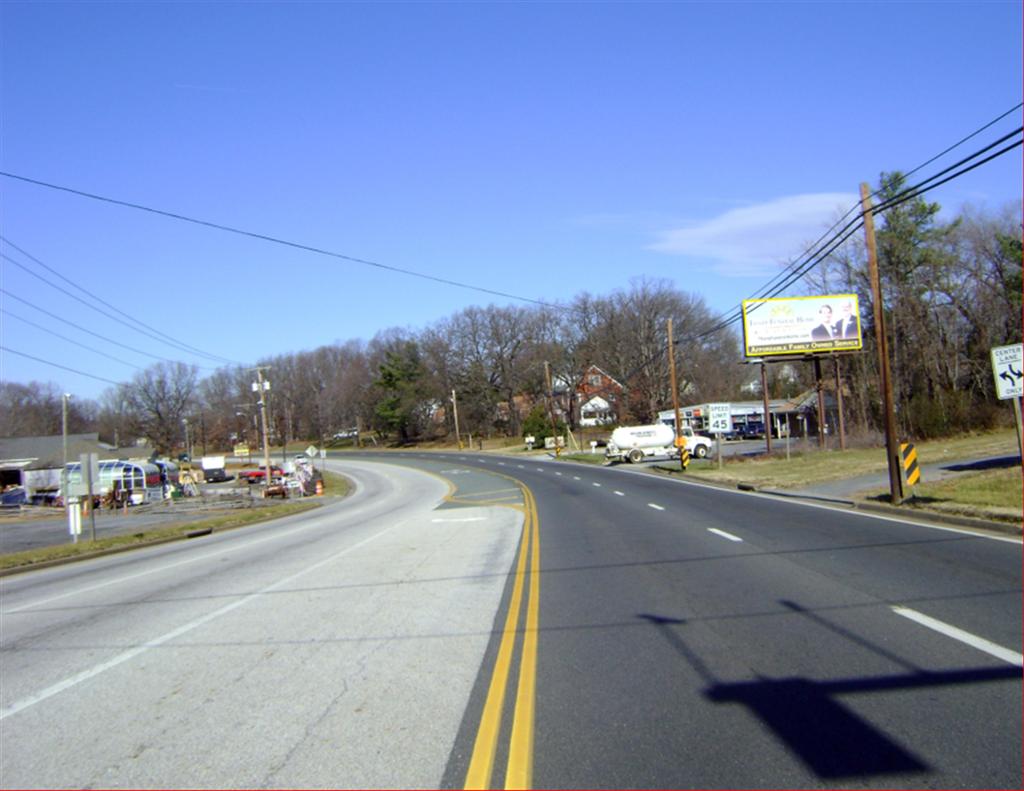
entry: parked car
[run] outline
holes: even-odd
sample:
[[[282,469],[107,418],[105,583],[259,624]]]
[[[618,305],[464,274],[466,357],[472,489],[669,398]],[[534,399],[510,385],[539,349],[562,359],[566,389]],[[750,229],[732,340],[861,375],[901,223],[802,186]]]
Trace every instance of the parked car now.
[[[207,483],[215,483],[228,481],[232,480],[232,476],[227,473],[225,469],[221,468],[211,468],[203,470],[204,480]]]
[[[740,430],[740,435],[742,439],[762,439],[765,435],[765,426],[763,422],[749,422]]]
[[[265,466],[261,465],[258,470],[246,470],[239,473],[239,479],[251,484],[262,482],[265,474]],[[272,480],[284,476],[284,471],[275,465],[271,465],[271,472]]]

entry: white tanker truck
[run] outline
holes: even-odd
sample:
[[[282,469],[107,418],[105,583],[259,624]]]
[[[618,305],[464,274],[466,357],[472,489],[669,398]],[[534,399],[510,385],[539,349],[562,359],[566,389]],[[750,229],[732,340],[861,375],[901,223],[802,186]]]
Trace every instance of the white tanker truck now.
[[[606,449],[606,463],[628,461],[632,463],[638,463],[649,457],[676,457],[680,454],[674,444],[675,433],[672,427],[663,423],[658,424],[626,427],[621,427],[614,430]],[[712,440],[696,434],[688,427],[683,427],[682,435],[686,440],[686,445],[692,457],[705,458],[709,453],[713,445]]]

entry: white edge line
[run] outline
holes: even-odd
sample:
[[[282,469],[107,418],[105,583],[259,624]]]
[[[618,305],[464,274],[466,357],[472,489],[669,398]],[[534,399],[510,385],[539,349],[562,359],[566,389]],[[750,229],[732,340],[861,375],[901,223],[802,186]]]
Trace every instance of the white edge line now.
[[[892,606],[893,612],[918,623],[926,627],[966,644],[1016,666],[1024,667],[1024,655],[1005,648],[997,644],[909,608],[898,606]]]
[[[734,542],[743,542],[743,539],[739,537],[722,530],[714,528],[708,528],[708,531],[715,534]]]
[[[928,522],[873,513],[854,508],[831,506],[826,504],[807,502],[796,497],[782,497],[764,493],[729,489],[698,481],[674,479],[660,479],[667,483],[704,488],[711,488],[723,493],[738,496],[755,497],[772,500],[776,502],[786,502],[794,505],[831,511],[838,511],[863,518],[894,522],[900,524],[942,531],[1013,544],[1020,546],[1024,540],[1024,536],[1015,537],[995,535],[985,532],[978,532],[968,529],[943,526]],[[648,475],[641,471],[629,470],[618,470],[621,474]]]

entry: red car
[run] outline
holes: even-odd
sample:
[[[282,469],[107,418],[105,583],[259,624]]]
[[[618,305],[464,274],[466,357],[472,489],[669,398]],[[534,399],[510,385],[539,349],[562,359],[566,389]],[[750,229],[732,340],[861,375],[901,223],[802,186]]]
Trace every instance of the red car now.
[[[250,484],[263,482],[265,472],[265,468],[262,464],[258,470],[251,470],[241,471],[238,475],[239,479],[245,481]],[[275,465],[271,465],[271,473],[272,479],[284,476],[284,471]]]

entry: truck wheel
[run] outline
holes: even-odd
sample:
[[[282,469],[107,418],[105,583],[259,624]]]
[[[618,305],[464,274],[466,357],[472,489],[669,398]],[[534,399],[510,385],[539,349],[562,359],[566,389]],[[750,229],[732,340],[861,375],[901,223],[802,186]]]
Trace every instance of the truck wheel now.
[[[643,452],[639,449],[635,448],[629,452],[628,457],[629,461],[634,464],[639,463],[643,460],[644,456]]]
[[[695,450],[695,454],[694,455],[698,458],[702,459],[706,457],[708,453],[708,448],[704,445],[698,445]]]

